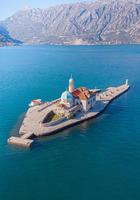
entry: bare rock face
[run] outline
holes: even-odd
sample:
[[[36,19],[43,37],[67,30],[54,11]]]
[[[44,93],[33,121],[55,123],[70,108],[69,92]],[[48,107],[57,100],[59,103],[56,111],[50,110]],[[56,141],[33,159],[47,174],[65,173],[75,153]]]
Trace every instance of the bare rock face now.
[[[140,43],[140,0],[99,0],[92,3],[85,3],[67,4],[53,7],[46,9],[32,9],[22,10],[18,12],[1,23],[7,30],[12,37],[17,39],[26,43],[31,43],[35,44],[39,43],[58,44],[117,44]]]

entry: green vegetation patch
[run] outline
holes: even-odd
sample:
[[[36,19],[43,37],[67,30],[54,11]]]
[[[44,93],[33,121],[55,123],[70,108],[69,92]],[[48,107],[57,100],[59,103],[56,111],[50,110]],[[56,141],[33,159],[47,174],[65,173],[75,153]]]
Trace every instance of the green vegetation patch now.
[[[50,111],[43,120],[42,123],[50,123],[48,122],[59,120],[61,117],[55,113],[53,112],[55,111]]]
[[[53,121],[60,119],[60,116],[56,114],[54,114],[52,118],[52,122]]]

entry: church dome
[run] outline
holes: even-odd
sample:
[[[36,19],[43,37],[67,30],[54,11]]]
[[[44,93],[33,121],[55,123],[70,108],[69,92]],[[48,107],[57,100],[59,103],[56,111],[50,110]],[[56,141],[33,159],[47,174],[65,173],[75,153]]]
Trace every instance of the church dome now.
[[[64,101],[65,101],[71,104],[73,103],[73,95],[68,91],[64,91],[61,96],[61,100]]]

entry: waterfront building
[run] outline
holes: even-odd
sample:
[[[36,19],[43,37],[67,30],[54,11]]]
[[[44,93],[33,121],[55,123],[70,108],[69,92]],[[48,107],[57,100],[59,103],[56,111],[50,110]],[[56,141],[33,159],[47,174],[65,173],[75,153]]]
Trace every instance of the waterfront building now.
[[[69,80],[69,84],[68,86],[69,90],[64,91],[61,96],[61,104],[65,105],[66,107],[70,108],[77,105],[79,107],[79,111],[82,111],[87,112],[95,105],[96,99],[96,93],[91,90],[84,87],[76,88],[74,86],[74,79],[71,77]]]

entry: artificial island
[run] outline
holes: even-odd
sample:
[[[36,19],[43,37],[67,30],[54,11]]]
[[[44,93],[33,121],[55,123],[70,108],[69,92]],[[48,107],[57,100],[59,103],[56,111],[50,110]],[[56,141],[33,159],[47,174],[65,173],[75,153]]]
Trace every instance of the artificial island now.
[[[111,101],[119,96],[128,90],[129,88],[128,80],[123,84],[119,86],[115,87],[109,87],[103,91],[99,89],[88,89],[84,87],[75,88],[74,83],[74,79],[71,77],[69,80],[68,89],[62,93],[60,98],[57,99],[50,102],[42,102],[41,99],[34,100],[29,104],[29,108],[25,116],[20,128],[19,133],[19,137],[13,137],[13,136],[8,139],[8,143],[28,147],[30,147],[34,141],[34,138],[47,135],[50,135],[67,128],[77,124],[81,123],[86,120],[96,117],[105,110],[105,109]]]

